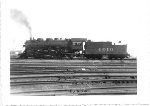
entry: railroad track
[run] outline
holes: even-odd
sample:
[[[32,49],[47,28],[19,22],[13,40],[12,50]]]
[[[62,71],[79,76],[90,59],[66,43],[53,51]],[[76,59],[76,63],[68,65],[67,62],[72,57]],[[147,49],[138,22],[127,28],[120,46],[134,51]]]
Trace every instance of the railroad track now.
[[[10,72],[10,78],[11,94],[18,95],[54,95],[105,95],[113,95],[136,94],[137,92],[137,65],[136,60],[104,60],[100,61],[96,60],[90,61],[92,60],[77,60],[79,61],[73,60],[67,60],[69,61],[64,60],[60,61],[61,60],[22,60],[18,59],[16,60],[12,60],[10,64],[11,69]]]
[[[12,92],[12,94],[23,95],[21,94],[26,95],[42,95],[46,96],[50,95],[48,96],[54,95],[52,96],[57,95],[67,95],[65,94],[70,95],[87,95],[96,94],[103,95],[101,94],[105,95],[103,94],[107,95],[110,94],[108,95],[113,94],[136,94],[136,87],[134,86],[128,86],[130,87],[125,86],[122,86],[118,87],[101,87],[97,88],[99,87],[95,88],[84,88],[80,89],[82,88],[68,89],[59,89],[43,90],[45,91],[39,90],[29,91],[21,92],[23,91],[19,92]]]

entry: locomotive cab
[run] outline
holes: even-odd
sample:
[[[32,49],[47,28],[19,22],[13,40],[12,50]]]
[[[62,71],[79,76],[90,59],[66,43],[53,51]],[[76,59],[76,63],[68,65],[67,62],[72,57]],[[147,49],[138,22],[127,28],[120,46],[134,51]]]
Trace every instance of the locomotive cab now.
[[[76,57],[82,57],[84,48],[84,45],[87,40],[86,38],[71,38],[72,44],[71,48],[72,50],[73,56]]]

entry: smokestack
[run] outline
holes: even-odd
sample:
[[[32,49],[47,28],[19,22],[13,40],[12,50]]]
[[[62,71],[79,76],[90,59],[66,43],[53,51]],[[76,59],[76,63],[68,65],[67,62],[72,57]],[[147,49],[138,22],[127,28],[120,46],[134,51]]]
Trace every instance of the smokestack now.
[[[11,15],[12,19],[21,24],[25,26],[29,31],[30,36],[30,40],[32,40],[32,30],[30,25],[26,17],[21,11],[15,10],[11,10]]]

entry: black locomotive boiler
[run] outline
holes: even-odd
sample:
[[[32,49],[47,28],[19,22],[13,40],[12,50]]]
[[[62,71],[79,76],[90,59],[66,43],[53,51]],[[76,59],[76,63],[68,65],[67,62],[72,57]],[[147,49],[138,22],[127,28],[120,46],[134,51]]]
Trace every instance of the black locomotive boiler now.
[[[41,39],[43,38],[40,38],[36,39],[31,39],[26,41],[24,46],[25,48],[24,52],[20,54],[19,58],[28,58],[47,59],[67,59],[65,58],[71,59],[75,58],[86,59],[121,59],[128,58],[129,54],[127,52],[127,45],[116,45],[111,43],[113,42],[94,42],[90,40],[87,40],[87,38],[79,38],[61,39],[57,38],[53,39],[52,38],[48,38],[45,40]]]

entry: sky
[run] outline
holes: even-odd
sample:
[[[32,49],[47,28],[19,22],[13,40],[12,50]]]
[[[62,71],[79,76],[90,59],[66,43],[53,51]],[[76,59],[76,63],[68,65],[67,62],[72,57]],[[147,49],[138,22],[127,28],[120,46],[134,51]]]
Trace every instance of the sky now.
[[[122,43],[128,45],[128,50],[129,54],[136,56],[140,46],[137,46],[143,42],[145,42],[149,35],[150,14],[149,1],[147,0],[35,0],[2,0],[2,21],[4,27],[2,27],[6,40],[9,41],[10,46],[10,50],[18,50],[22,49],[24,42],[30,38],[30,32],[26,26],[18,22],[12,18],[11,14],[11,10],[17,10],[21,12],[26,18],[31,27],[31,32],[33,37],[36,38],[86,38],[90,39],[94,41],[110,41],[115,42],[122,41]]]

